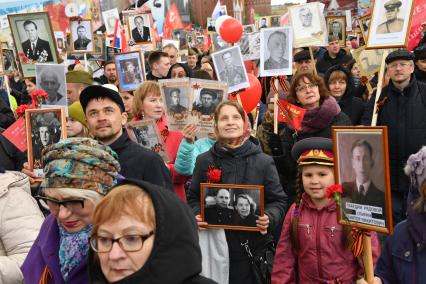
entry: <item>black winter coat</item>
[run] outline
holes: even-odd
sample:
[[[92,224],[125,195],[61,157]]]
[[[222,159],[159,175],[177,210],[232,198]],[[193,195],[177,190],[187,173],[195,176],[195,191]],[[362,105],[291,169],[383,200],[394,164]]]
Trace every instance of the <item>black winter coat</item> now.
[[[417,152],[422,146],[426,145],[426,84],[422,82],[417,81],[415,76],[412,76],[411,82],[402,92],[395,88],[391,80],[388,86],[384,88],[378,101],[382,101],[385,97],[387,99],[379,109],[377,125],[388,126],[388,135],[389,155],[391,186],[392,191],[407,192],[410,184],[409,179],[404,173],[403,169],[409,156]],[[371,110],[374,106],[374,101],[372,97],[369,106]]]
[[[9,106],[6,101],[2,100],[4,99],[0,97],[0,127],[6,129],[12,124],[15,122],[15,118],[13,112]]]
[[[209,151],[198,156],[196,162],[192,181],[188,194],[188,203],[192,209],[195,215],[200,214],[200,183],[207,182],[207,177],[208,167],[213,165],[222,170],[221,183],[231,184],[264,185],[264,211],[268,215],[270,223],[268,231],[271,232],[282,222],[286,208],[287,210],[287,197],[283,190],[278,177],[277,171],[272,158],[262,152],[260,147],[254,139],[249,139],[242,146],[236,149],[228,150],[224,149],[216,142]],[[230,283],[237,284],[255,284],[248,259],[240,244],[242,240],[248,240],[251,248],[261,247],[271,235],[262,235],[258,232],[239,231],[225,230],[230,258]]]
[[[337,54],[336,58],[331,58],[328,52],[325,52],[324,56],[320,59],[317,61],[316,66],[318,73],[323,74],[331,67],[336,65],[340,65],[347,62],[352,59],[352,55],[351,54],[347,54],[345,50],[344,49],[340,49],[339,53]]]
[[[165,165],[165,164],[161,157],[156,153],[141,146],[130,140],[126,131],[123,131],[123,135],[110,145],[109,145],[118,155],[121,168],[120,174],[127,178],[135,179],[149,182],[173,191],[173,186],[170,172]]]
[[[361,125],[361,119],[363,115],[365,108],[365,104],[360,98],[355,96],[357,89],[354,85],[353,78],[349,70],[343,66],[337,65],[330,67],[324,75],[324,81],[327,87],[329,87],[329,83],[328,83],[331,73],[335,71],[339,70],[345,73],[348,79],[347,84],[346,90],[338,102],[342,112],[349,116],[352,122],[352,125]]]
[[[21,152],[21,151],[0,133],[0,163],[6,170],[13,171],[21,171],[23,167],[23,165],[27,160],[26,153]]]

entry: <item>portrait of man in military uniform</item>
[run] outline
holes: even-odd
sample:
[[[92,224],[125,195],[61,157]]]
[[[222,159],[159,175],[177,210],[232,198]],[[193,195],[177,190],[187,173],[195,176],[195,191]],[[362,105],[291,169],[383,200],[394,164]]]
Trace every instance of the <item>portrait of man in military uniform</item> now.
[[[229,225],[231,224],[234,211],[231,205],[231,195],[228,188],[222,188],[218,189],[216,188],[212,188],[217,191],[214,197],[215,204],[204,207],[204,220],[210,225]],[[207,194],[206,199],[211,196]]]
[[[167,101],[168,111],[171,113],[181,113],[187,111],[187,107],[183,106],[181,103],[181,90],[178,88],[171,88],[173,89],[169,90]]]
[[[282,31],[274,31],[268,38],[266,42],[266,47],[269,54],[269,58],[265,61],[264,66],[265,71],[266,70],[278,69],[289,68],[289,61],[284,57],[287,49],[287,35]]]
[[[39,62],[52,62],[53,58],[51,49],[50,45],[48,41],[41,38],[39,34],[38,26],[35,21],[31,20],[26,20],[23,24],[23,28],[28,39],[21,43],[23,52],[27,57],[29,59]]]
[[[232,53],[231,51],[227,51],[222,54],[221,58],[223,63],[224,68],[223,69],[219,74],[221,81],[227,81],[229,86],[233,86],[237,85],[241,83],[245,80],[244,71],[242,67],[237,65],[233,64],[233,58]]]
[[[401,5],[402,7],[402,2],[399,0],[389,0],[384,3],[386,21],[378,25],[377,30],[377,34],[381,34],[401,32],[403,28],[404,23],[404,19],[398,17],[399,15]]]
[[[218,98],[218,93],[216,92],[220,92],[222,91],[206,88],[204,88],[200,90],[199,101],[195,101],[193,105],[193,112],[194,110],[204,115],[210,115],[214,113],[217,106],[220,100]]]
[[[75,21],[71,23],[71,26],[73,37],[74,42],[73,43],[74,50],[79,51],[92,51],[93,49],[92,32],[90,29],[91,25],[90,21]]]

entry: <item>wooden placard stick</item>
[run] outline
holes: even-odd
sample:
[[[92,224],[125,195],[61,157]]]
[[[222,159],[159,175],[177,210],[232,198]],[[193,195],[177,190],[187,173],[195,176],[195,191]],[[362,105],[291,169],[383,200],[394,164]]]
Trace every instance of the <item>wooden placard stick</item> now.
[[[364,271],[365,279],[369,284],[373,284],[374,280],[374,273],[373,260],[372,253],[371,236],[366,234],[363,234],[363,246],[362,258],[364,267]]]
[[[313,67],[314,73],[316,75],[318,75],[317,72],[315,64],[315,61],[312,48],[313,47],[309,46],[309,53],[312,61],[314,65],[314,69]]]
[[[279,98],[278,93],[279,78],[275,78],[274,81],[275,88],[277,91],[274,95],[274,133],[277,134],[278,134],[278,105],[277,103]]]
[[[255,118],[253,127],[252,131],[252,135],[255,136],[256,136],[257,129],[258,125],[260,110],[260,103],[258,103],[255,109]]]
[[[388,54],[388,52],[386,49],[383,53],[381,62],[381,66],[379,70],[378,78],[378,82],[376,90],[376,95],[374,103],[373,115],[372,117],[371,126],[376,126],[377,122],[377,118],[378,114],[377,109],[377,103],[379,98],[381,94],[382,89],[383,81],[385,66],[385,60]]]

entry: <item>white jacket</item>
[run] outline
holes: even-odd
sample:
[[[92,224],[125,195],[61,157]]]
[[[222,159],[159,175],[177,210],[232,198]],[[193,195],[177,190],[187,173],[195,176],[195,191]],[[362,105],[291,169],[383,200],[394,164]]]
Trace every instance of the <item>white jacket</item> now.
[[[6,171],[6,173],[0,173],[0,284],[8,284],[23,283],[23,277],[20,268],[38,234],[44,218],[36,202],[31,195],[31,191],[28,177],[23,173],[11,171]]]

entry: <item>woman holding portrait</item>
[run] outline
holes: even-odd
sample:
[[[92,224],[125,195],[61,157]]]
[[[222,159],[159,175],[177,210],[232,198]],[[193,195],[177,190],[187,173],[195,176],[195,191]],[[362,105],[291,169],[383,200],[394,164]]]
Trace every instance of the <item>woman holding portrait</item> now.
[[[100,144],[96,141],[89,138],[69,138],[49,146],[44,150],[43,161],[45,168],[45,177],[41,185],[41,194],[38,198],[42,204],[50,209],[50,214],[45,220],[38,235],[21,268],[26,283],[54,283],[58,284],[65,283],[88,283],[87,268],[87,258],[89,251],[88,239],[92,229],[92,218],[95,206],[116,182],[116,178],[120,169],[117,155],[107,146]]]
[[[280,184],[277,172],[272,158],[263,153],[257,141],[250,138],[250,132],[248,128],[248,119],[242,107],[236,101],[225,101],[218,105],[214,114],[215,130],[217,140],[211,149],[197,157],[192,181],[188,194],[188,203],[194,212],[200,230],[200,239],[205,239],[210,237],[215,239],[215,244],[209,243],[202,243],[203,262],[212,262],[203,266],[203,274],[209,275],[214,280],[220,283],[227,282],[235,284],[242,283],[246,284],[257,283],[256,276],[252,270],[248,256],[241,243],[246,242],[252,251],[264,255],[272,251],[268,245],[272,239],[271,233],[282,221],[283,215],[287,206],[287,198]],[[226,184],[264,185],[264,210],[265,214],[256,218],[255,223],[259,231],[208,230],[204,231],[207,223],[202,221],[200,214],[200,183],[209,182]],[[208,177],[212,168],[220,169],[220,176],[213,180]],[[214,260],[207,254],[212,251],[217,256]]]

